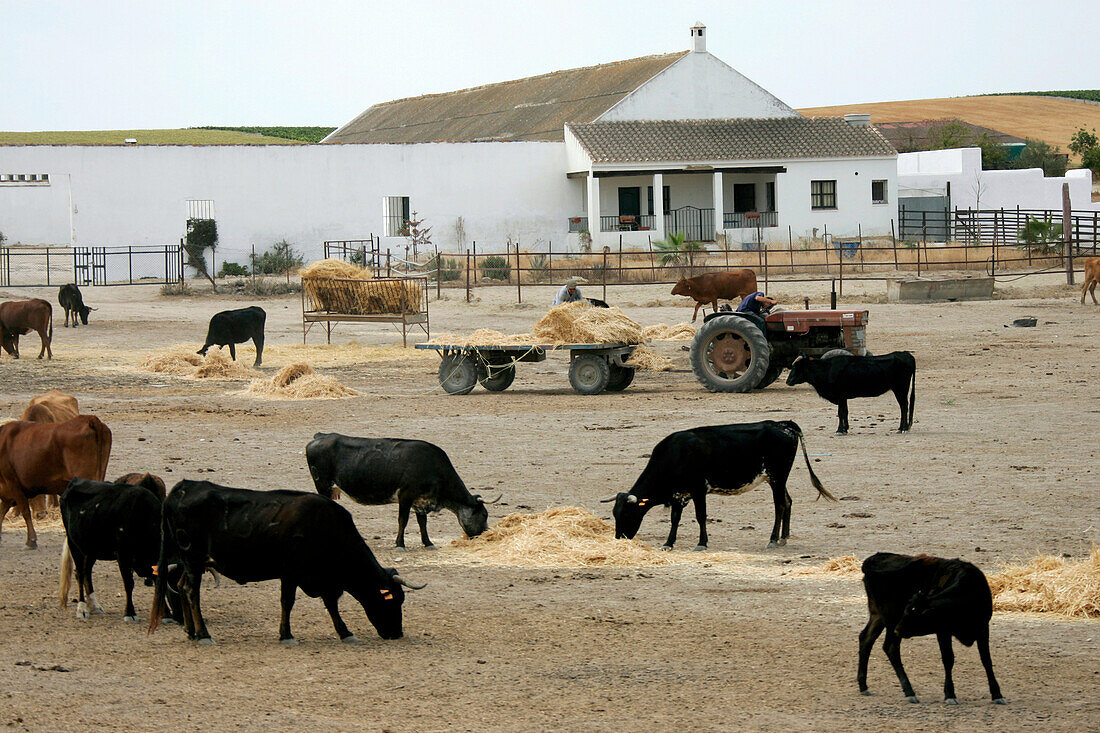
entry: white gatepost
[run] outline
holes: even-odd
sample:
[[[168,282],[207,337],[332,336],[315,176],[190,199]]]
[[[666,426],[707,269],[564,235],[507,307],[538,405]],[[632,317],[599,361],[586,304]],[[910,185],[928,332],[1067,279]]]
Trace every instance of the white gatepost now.
[[[600,239],[600,192],[599,179],[595,177],[594,173],[590,171],[587,180],[588,229],[594,246]]]
[[[724,194],[722,173],[716,170],[713,174],[713,186],[714,226],[716,240],[718,235],[724,233]]]
[[[657,240],[664,240],[666,236],[665,227],[665,218],[663,188],[663,174],[656,172],[653,176],[653,205],[654,227],[655,235]]]

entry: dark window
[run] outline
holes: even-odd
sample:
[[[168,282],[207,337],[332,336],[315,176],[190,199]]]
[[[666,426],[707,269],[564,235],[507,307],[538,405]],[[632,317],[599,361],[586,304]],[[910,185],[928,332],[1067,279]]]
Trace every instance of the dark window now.
[[[734,208],[734,213],[743,213],[757,211],[756,200],[756,191],[755,184],[751,183],[736,183],[733,188]]]
[[[776,211],[776,197],[775,182],[767,182],[766,185],[766,209],[768,212],[772,212]]]
[[[872,199],[873,203],[887,203],[887,180],[874,180],[872,183]]]
[[[670,186],[663,186],[663,211],[667,214],[671,208]],[[648,215],[655,215],[653,192],[653,187],[649,186],[647,189],[647,195]]]
[[[640,215],[640,188],[636,186],[632,187],[618,187],[618,203],[620,216],[636,216]]]
[[[816,180],[811,182],[811,209],[837,209],[836,196],[836,180]]]

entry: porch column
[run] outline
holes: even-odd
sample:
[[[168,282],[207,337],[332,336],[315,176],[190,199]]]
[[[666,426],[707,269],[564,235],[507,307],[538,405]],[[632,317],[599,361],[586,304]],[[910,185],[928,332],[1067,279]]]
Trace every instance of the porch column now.
[[[720,171],[713,172],[713,183],[714,228],[716,239],[719,234],[724,234],[724,200],[723,177]]]
[[[590,170],[587,180],[588,229],[594,244],[599,240],[600,226],[600,192],[599,181]]]
[[[653,209],[655,238],[662,241],[666,236],[665,227],[663,195],[663,174],[656,172],[653,176]]]

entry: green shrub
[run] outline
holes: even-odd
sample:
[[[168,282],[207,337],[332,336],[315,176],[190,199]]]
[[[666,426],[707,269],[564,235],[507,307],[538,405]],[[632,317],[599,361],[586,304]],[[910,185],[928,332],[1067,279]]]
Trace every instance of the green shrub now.
[[[256,274],[284,274],[301,267],[303,263],[303,256],[295,250],[293,246],[285,240],[280,240],[269,250],[256,257],[252,268]]]
[[[221,278],[230,277],[240,277],[249,275],[249,271],[247,267],[234,262],[230,262],[223,262],[217,276]]]
[[[1032,218],[1027,221],[1026,225],[1017,231],[1017,240],[1028,246],[1035,245],[1041,245],[1060,244],[1063,233],[1063,225],[1055,222]],[[1046,249],[1057,249],[1047,245]]]
[[[495,255],[484,257],[481,262],[480,267],[483,279],[492,280],[508,280],[510,276],[511,267],[506,257]]]
[[[450,282],[459,280],[461,277],[461,269],[457,261],[452,258],[443,258],[438,255],[429,260],[425,266],[429,271],[434,270],[438,270],[438,277],[441,282]]]
[[[532,280],[535,282],[541,282],[549,277],[550,269],[550,264],[547,256],[540,254],[531,256],[528,262]]]

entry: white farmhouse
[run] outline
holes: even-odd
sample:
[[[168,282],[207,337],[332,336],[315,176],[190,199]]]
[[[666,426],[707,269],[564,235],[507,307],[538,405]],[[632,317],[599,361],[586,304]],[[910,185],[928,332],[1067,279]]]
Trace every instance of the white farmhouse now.
[[[461,249],[476,241],[480,252],[503,248],[505,243],[575,245],[584,230],[596,245],[638,245],[674,232],[709,242],[723,233],[729,242],[786,241],[791,237],[888,233],[897,210],[897,153],[862,114],[841,119],[807,119],[706,51],[706,27],[691,27],[691,51],[630,60],[375,105],[316,145],[168,146],[121,144],[114,146],[0,146],[0,230],[14,243],[97,245],[163,243],[178,240],[196,200],[216,213],[223,250],[243,252],[286,238],[316,255],[321,241],[379,235],[403,246],[402,225],[414,212],[433,228],[433,242],[444,250]]]

